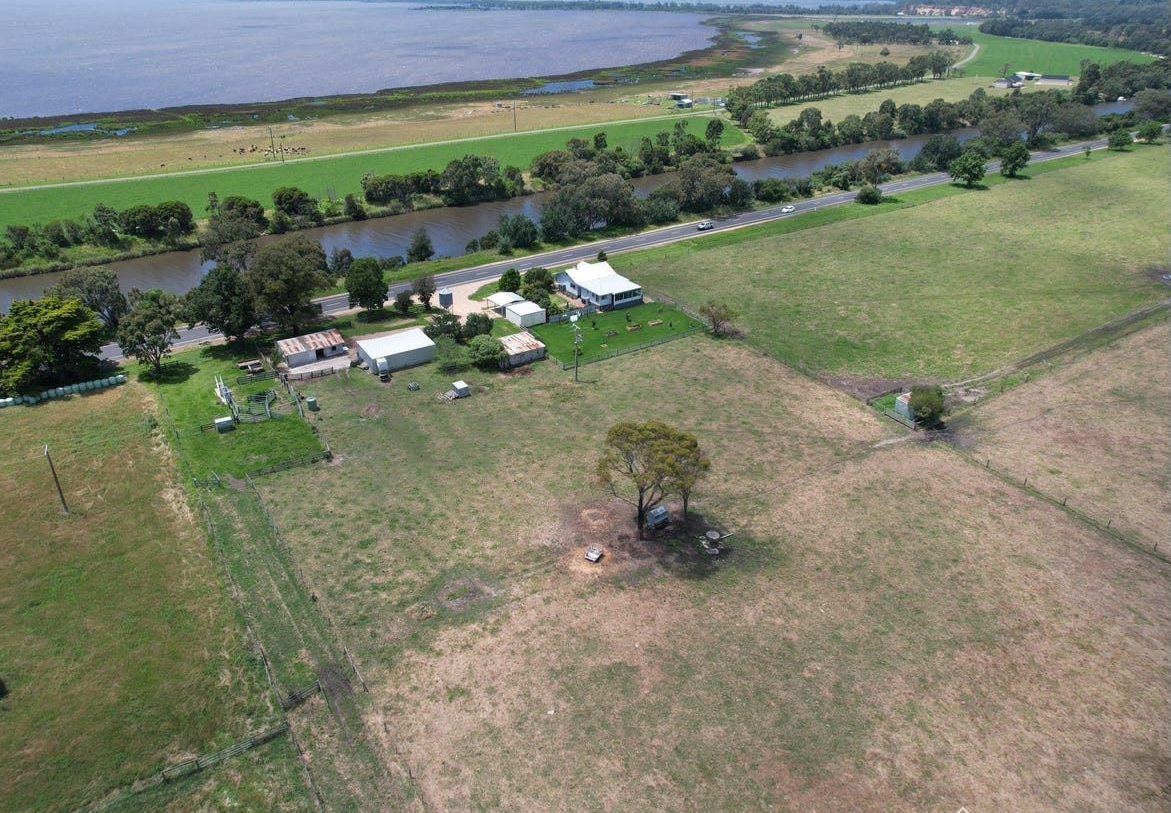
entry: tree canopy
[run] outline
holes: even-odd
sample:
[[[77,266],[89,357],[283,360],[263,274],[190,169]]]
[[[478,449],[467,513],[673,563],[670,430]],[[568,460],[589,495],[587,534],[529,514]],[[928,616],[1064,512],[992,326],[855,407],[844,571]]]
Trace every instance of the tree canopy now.
[[[311,302],[312,294],[327,284],[325,254],[320,244],[303,234],[280,242],[267,245],[258,250],[252,263],[245,273],[245,278],[252,292],[257,311],[270,317],[284,329],[296,330],[318,314]]]
[[[122,350],[157,373],[161,368],[162,360],[170,354],[172,344],[179,336],[176,327],[182,316],[179,297],[156,288],[144,292],[133,290],[130,297],[131,309],[122,321],[118,331],[118,343]]]
[[[65,271],[54,285],[46,289],[46,293],[64,299],[77,298],[85,307],[94,312],[111,331],[116,330],[119,322],[129,308],[128,300],[120,288],[117,274],[111,269],[99,267],[76,267]]]
[[[635,506],[638,535],[642,538],[647,512],[675,492],[689,500],[693,487],[711,466],[699,448],[697,439],[689,433],[674,428],[662,422],[652,420],[644,422],[622,422],[615,424],[608,430],[596,471],[599,480],[615,496]]]
[[[345,274],[345,281],[350,307],[358,306],[370,310],[382,308],[387,299],[388,293],[382,270],[377,260],[365,257],[353,260]]]
[[[100,347],[103,326],[96,316],[77,299],[64,299],[50,294],[36,300],[17,300],[11,304],[8,314],[0,317],[0,389],[10,394],[29,393],[42,386],[72,383],[96,372],[98,367],[97,353]]]
[[[241,339],[249,329],[257,323],[252,291],[239,270],[230,264],[219,264],[213,268],[185,298],[186,317],[190,326],[201,321],[211,330],[222,334],[229,339]]]

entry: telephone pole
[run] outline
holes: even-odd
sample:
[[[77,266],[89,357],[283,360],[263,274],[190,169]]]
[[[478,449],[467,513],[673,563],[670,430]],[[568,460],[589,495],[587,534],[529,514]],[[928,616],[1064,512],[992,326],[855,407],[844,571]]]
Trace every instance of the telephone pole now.
[[[63,513],[69,514],[69,510],[52,460],[49,451],[47,442],[44,447],[44,455],[47,461],[54,480],[61,504]]]

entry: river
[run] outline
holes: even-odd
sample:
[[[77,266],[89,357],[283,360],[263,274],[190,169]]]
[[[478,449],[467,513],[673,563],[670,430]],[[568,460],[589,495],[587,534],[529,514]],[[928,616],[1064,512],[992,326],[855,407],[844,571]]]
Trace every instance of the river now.
[[[438,255],[460,255],[469,241],[496,227],[502,214],[525,214],[536,220],[548,193],[539,194],[465,207],[444,207],[395,216],[317,228],[298,232],[320,241],[328,254],[334,248],[348,248],[355,257],[405,255],[412,233],[421,226],[428,231]],[[806,177],[828,165],[859,159],[875,148],[887,147],[899,150],[904,160],[912,160],[930,136],[924,134],[903,139],[844,146],[822,150],[735,163],[736,175],[750,182],[758,179]],[[123,289],[157,287],[180,294],[196,286],[208,268],[200,264],[198,251],[175,252],[107,264],[117,272]],[[45,288],[54,283],[61,274],[56,273],[0,280],[0,311],[6,311],[13,300],[39,297]],[[666,174],[633,179],[636,192],[643,197],[673,176]],[[1101,115],[1129,110],[1130,102],[1099,105],[1095,110]],[[962,142],[979,134],[974,127],[952,132]],[[261,243],[286,238],[282,237],[262,237]]]

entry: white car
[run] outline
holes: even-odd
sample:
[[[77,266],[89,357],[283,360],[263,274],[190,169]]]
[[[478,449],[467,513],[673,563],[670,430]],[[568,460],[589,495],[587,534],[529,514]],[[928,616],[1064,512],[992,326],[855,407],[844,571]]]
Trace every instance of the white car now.
[[[791,213],[795,211],[795,206],[791,205],[785,205],[781,210],[781,212],[786,214]]]
[[[714,224],[710,221],[704,221],[698,222],[697,227],[697,231],[703,231],[710,230],[714,228]]]

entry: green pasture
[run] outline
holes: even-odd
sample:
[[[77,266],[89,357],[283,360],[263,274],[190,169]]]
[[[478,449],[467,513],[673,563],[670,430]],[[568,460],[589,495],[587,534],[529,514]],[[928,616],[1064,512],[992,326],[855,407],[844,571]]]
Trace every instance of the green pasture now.
[[[1026,71],[1048,74],[1062,74],[1076,77],[1081,71],[1081,63],[1085,60],[1096,62],[1104,66],[1119,61],[1142,63],[1150,62],[1155,58],[1137,51],[1121,49],[1013,38],[984,34],[975,29],[957,28],[970,36],[981,49],[974,59],[962,66],[968,75],[1002,76],[1005,63],[1009,64],[1009,72]]]
[[[986,372],[1087,330],[1168,294],[1149,272],[1171,252],[1165,221],[1168,198],[1165,147],[1138,147],[1132,152],[1078,157],[1026,170],[1032,178],[1013,181],[988,178],[989,189],[967,192],[948,186],[902,195],[894,205],[841,207],[809,216],[815,228],[802,227],[798,218],[612,257],[611,262],[625,275],[696,305],[718,295],[742,312],[739,323],[755,346],[787,362],[824,375],[959,378]],[[913,205],[921,195],[930,204]]]
[[[229,195],[244,195],[271,205],[271,191],[282,186],[300,187],[316,197],[340,199],[349,193],[361,193],[360,180],[364,174],[403,173],[420,170],[441,170],[451,161],[469,154],[494,156],[502,166],[515,165],[526,169],[535,157],[550,150],[563,148],[570,138],[592,139],[595,133],[606,132],[610,147],[636,148],[642,138],[673,129],[672,119],[618,124],[596,124],[577,128],[541,131],[398,148],[364,154],[335,156],[322,159],[165,177],[143,177],[0,193],[0,226],[49,222],[55,219],[81,217],[101,202],[120,210],[133,205],[175,199],[187,203],[198,218],[204,214],[208,193],[214,190],[221,199]],[[742,131],[726,122],[722,144],[733,147],[747,141]],[[688,131],[702,136],[711,116],[687,116]]]

